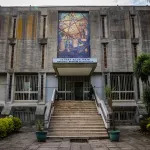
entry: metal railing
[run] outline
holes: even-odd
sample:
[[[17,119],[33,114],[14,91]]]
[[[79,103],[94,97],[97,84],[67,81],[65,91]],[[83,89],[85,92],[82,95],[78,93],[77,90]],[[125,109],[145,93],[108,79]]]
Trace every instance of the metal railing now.
[[[57,94],[57,90],[55,89],[54,88],[53,93],[51,99],[46,105],[46,109],[44,119],[45,124],[45,128],[48,128],[50,123],[50,120],[54,110],[54,102],[56,98]]]
[[[112,112],[110,111],[108,111],[108,109],[106,105],[103,100],[100,100],[95,90],[94,89],[93,87],[93,93],[97,108],[97,109],[99,113],[100,114],[101,114],[106,130],[107,129],[111,128],[110,127],[111,117],[112,119],[111,115],[112,117]]]
[[[14,111],[13,114],[13,116],[20,118],[23,123],[33,123],[35,120],[35,111]]]

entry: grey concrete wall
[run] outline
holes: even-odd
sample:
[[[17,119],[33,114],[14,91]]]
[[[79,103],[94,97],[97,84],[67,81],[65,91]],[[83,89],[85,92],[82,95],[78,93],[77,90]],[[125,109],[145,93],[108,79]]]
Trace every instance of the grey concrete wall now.
[[[148,10],[140,10],[138,11],[139,17],[140,26],[141,38],[141,45],[142,51],[146,53],[150,53],[150,10],[146,11]]]
[[[6,88],[7,84],[6,86],[7,82],[7,75],[0,75],[0,102],[1,104],[5,104]]]
[[[94,74],[96,75],[92,75],[91,78],[91,83],[98,95],[100,99],[104,100],[104,89],[103,78],[101,74]]]
[[[46,89],[45,87],[46,93],[46,102],[50,101],[53,93],[53,91],[55,88],[58,89],[58,80],[56,76],[54,75],[47,75],[46,80]]]
[[[50,72],[48,73],[54,72],[52,65],[52,58],[57,58],[57,46],[58,18],[58,11],[89,11],[90,35],[91,57],[95,57],[99,60],[95,72],[133,72],[133,55],[132,42],[133,44],[131,33],[132,29],[131,24],[131,20],[130,15],[135,14],[135,25],[136,37],[138,45],[138,55],[143,52],[150,53],[150,44],[149,40],[150,36],[150,7],[106,7],[100,6],[102,7],[35,7],[0,7],[0,72],[8,72],[12,71],[19,72]],[[10,69],[10,63],[11,49],[9,45],[10,41],[9,38],[12,38],[12,30],[13,22],[12,20],[14,15],[17,16],[16,31],[15,49],[14,64],[14,70]],[[46,15],[46,33],[47,43],[45,47],[45,68],[41,69],[42,54],[39,42],[42,37],[43,24],[42,15]],[[101,16],[105,15],[107,19],[106,27],[107,29],[107,37],[105,38],[102,37],[102,33]],[[105,70],[103,62],[103,51],[102,44],[107,42],[107,56],[108,66]]]

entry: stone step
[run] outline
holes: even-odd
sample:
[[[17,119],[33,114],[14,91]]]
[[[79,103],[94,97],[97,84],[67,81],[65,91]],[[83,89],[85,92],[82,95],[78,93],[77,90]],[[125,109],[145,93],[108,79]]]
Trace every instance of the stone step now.
[[[76,118],[83,119],[100,119],[101,117],[102,116],[95,114],[97,115],[92,116],[94,115],[74,115],[60,116],[62,115],[58,116],[54,116],[54,115],[50,118],[54,119],[52,118],[57,118],[60,119],[58,118],[63,119],[71,119],[69,118],[74,119],[78,119]]]
[[[65,133],[70,132],[68,133],[72,132],[70,133],[76,133],[80,132],[81,133],[82,132],[84,133],[89,132],[87,133],[94,132],[92,133],[97,132],[101,132],[99,133],[104,132],[106,132],[105,128],[95,129],[96,128],[92,129],[68,129],[70,128],[66,129],[61,129],[54,128],[47,130],[50,132],[64,132]]]
[[[96,107],[95,103],[87,104],[81,104],[83,103],[75,104],[69,104],[65,103],[67,104],[54,104],[56,108],[57,107],[76,107],[74,106],[79,107],[87,107],[92,108]]]
[[[57,124],[69,126],[70,124],[70,126],[72,125],[76,126],[74,125],[83,125],[96,124],[104,125],[103,121],[62,121],[54,120],[53,122],[53,120],[49,123],[52,124]]]
[[[48,137],[51,138],[82,138],[92,138],[90,137],[99,138],[108,138],[108,135],[106,130],[102,119],[100,115],[98,114],[96,106],[94,101],[58,101],[54,103],[54,112],[51,118],[50,122],[50,126],[48,130]]]
[[[79,126],[88,126],[86,125],[91,126],[104,126],[104,124],[101,120],[101,122],[88,122],[88,125],[87,122],[64,122],[54,121],[49,123],[51,124],[49,125],[54,126],[67,126],[65,127],[69,126],[67,127],[72,126],[76,126],[74,127]]]
[[[70,109],[74,110],[78,110],[79,108],[79,110],[84,109],[96,109],[96,106],[54,106],[55,109],[63,109],[63,110],[67,109],[71,110]]]
[[[83,123],[91,123],[89,122],[94,123],[103,123],[103,120],[95,120],[97,119],[93,120],[83,119],[82,120],[78,119],[79,120],[74,120],[73,119],[71,120],[72,119],[68,120],[64,119],[66,120],[61,119],[57,120],[59,119],[54,119],[49,122],[54,123],[54,122],[57,123],[55,122],[61,123],[65,122],[68,123],[72,123],[70,122],[75,123],[80,123],[78,124]]]
[[[97,115],[99,113],[82,113],[76,112],[74,113],[70,113],[69,115],[72,116],[73,114],[76,115]],[[55,116],[61,116],[59,115],[64,116],[68,115],[69,114],[67,113],[54,113]]]
[[[68,112],[66,113],[71,112],[69,113],[74,112],[83,112],[87,113],[88,112],[92,112],[97,113],[97,110],[54,110],[54,112]]]
[[[76,108],[77,107],[68,107],[64,108],[60,107],[55,107],[55,110],[96,110],[96,108],[92,107],[85,107],[87,108],[83,107],[84,108],[80,107]]]
[[[90,136],[88,137],[94,136],[98,137],[103,136],[109,137],[108,136],[107,132],[83,132],[85,133],[81,132],[73,132],[75,133],[71,132],[48,132],[48,136],[65,136],[63,137],[70,136],[80,136],[78,137],[85,136]]]
[[[56,113],[58,115],[59,113],[61,117],[62,114],[66,114],[67,116],[70,115],[68,116],[73,115],[83,115],[81,116],[85,115],[83,116],[88,115],[97,115],[99,113],[97,112],[80,112],[78,111],[74,112],[76,111],[72,112],[68,111],[64,112],[58,112],[60,111],[56,112],[56,111],[53,113],[54,117]]]
[[[60,139],[58,138],[62,139],[66,138],[67,139],[103,139],[108,138],[108,134],[103,134],[105,135],[69,135],[71,136],[67,135],[47,135],[47,138],[54,139]]]
[[[54,113],[86,113],[84,114],[88,113],[92,113],[97,114],[99,113],[96,111],[54,111]]]
[[[73,103],[85,103],[83,104],[88,103],[94,103],[96,101],[88,100],[83,100],[85,101],[81,100],[76,101],[78,100],[57,100],[59,101],[55,101],[55,103],[60,103],[58,104],[63,103],[61,104],[66,103],[70,103],[68,104]]]
[[[76,130],[81,129],[104,129],[105,128],[104,125],[98,126],[88,126],[90,125],[86,126],[80,125],[76,126],[70,125],[66,126],[62,125],[57,126],[59,125],[52,125],[48,128],[51,129],[72,129]]]

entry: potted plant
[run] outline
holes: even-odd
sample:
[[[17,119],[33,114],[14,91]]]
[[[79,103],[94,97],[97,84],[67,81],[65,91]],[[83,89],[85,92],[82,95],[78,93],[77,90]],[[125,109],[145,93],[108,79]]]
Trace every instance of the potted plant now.
[[[37,128],[36,134],[37,140],[40,142],[45,142],[47,137],[47,131],[44,131],[44,123],[40,120],[39,119],[36,123],[36,130]]]
[[[107,101],[108,99],[108,104],[112,111],[112,124],[111,122],[112,127],[110,131],[109,132],[109,136],[111,141],[119,141],[120,135],[120,130],[116,129],[115,124],[115,118],[113,109],[112,104],[112,89],[110,87],[106,86],[105,89],[105,93]]]

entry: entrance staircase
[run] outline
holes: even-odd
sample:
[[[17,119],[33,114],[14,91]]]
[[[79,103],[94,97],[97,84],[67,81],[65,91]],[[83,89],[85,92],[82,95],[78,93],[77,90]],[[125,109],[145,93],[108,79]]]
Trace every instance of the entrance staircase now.
[[[70,101],[66,100],[68,101],[55,101],[54,106],[54,112],[52,116],[50,121],[50,125],[48,131],[48,137],[51,138],[72,138],[76,139],[93,138],[108,138],[108,135],[104,125],[103,121],[101,117],[97,112],[97,109],[94,101]]]

